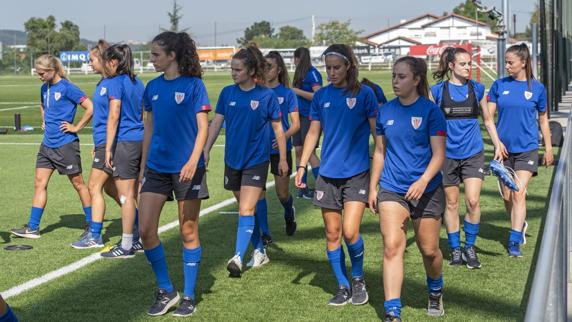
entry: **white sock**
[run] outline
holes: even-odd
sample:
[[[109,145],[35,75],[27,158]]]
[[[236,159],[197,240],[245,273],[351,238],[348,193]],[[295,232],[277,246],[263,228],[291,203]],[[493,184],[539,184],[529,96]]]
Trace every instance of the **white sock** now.
[[[126,250],[130,250],[132,248],[133,240],[133,234],[122,234],[121,247]]]

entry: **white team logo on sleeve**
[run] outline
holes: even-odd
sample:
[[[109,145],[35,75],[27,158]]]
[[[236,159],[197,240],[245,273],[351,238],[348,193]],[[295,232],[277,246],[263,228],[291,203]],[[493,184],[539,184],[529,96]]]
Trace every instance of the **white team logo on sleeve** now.
[[[158,93],[157,95],[153,95],[152,97],[152,101],[157,101],[159,97]]]
[[[355,106],[356,102],[356,98],[346,98],[346,102],[348,107],[351,109],[353,109]]]
[[[183,101],[185,97],[185,93],[181,92],[175,92],[175,100],[177,104],[181,104]]]
[[[250,102],[250,106],[252,110],[256,110],[259,106],[259,101],[255,100],[251,100]]]
[[[102,87],[100,90],[100,96],[104,96],[105,95],[107,91],[106,87]]]
[[[283,104],[284,100],[284,97],[278,97],[278,101],[280,105]]]
[[[533,94],[533,93],[529,91],[525,91],[524,93],[524,97],[525,95],[526,100],[530,100],[532,98]]]
[[[61,97],[61,92],[55,92],[54,94],[54,98],[57,102]]]
[[[414,129],[416,129],[416,130],[421,126],[422,122],[422,117],[411,117],[411,123]]]
[[[329,108],[330,106],[330,102],[325,102],[327,103],[324,103],[323,107],[325,108]]]

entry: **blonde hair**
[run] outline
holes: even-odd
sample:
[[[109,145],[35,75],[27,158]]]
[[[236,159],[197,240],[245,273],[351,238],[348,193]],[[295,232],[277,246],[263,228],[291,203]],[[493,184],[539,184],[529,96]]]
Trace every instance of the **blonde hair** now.
[[[35,61],[35,65],[37,69],[54,70],[56,74],[62,78],[67,79],[64,67],[60,59],[52,55],[45,54],[38,57]]]

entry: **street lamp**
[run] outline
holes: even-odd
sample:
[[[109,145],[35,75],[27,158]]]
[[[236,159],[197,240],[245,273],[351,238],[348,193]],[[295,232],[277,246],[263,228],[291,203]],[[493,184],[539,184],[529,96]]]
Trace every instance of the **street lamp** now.
[[[505,17],[508,6],[508,0],[503,0],[503,7],[505,10],[504,14],[498,11],[495,7],[489,8],[482,4],[480,0],[472,0],[477,7],[477,9],[488,14],[490,19],[495,20],[496,18],[496,25],[498,37],[497,40],[497,72],[498,78],[502,78],[506,76],[505,73],[505,60],[504,53],[506,49],[506,42],[507,30],[505,21]]]

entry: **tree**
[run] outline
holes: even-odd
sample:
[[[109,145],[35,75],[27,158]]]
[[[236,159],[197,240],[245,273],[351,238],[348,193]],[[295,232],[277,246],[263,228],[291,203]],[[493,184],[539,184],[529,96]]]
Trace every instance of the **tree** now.
[[[356,42],[358,38],[358,34],[362,32],[351,29],[351,20],[343,22],[334,20],[336,21],[332,21],[318,25],[317,32],[316,31],[314,42],[319,45],[329,45],[334,43],[352,45]]]
[[[287,25],[280,28],[277,34],[277,38],[285,41],[290,40],[307,41],[307,39],[304,35],[303,30],[296,27]]]
[[[251,41],[255,43],[260,47],[265,48],[295,48],[303,46],[308,46],[310,43],[308,39],[304,36],[303,30],[292,26],[284,26],[279,29],[278,33],[269,37],[265,35],[259,36],[255,36]]]
[[[454,13],[471,19],[475,19],[475,17],[478,17],[478,21],[485,23],[490,26],[492,32],[496,31],[497,19],[491,19],[487,13],[477,12],[477,8],[472,0],[465,0],[465,2],[460,4],[453,9]]]
[[[187,28],[183,29],[179,29],[180,22],[182,19],[183,15],[181,14],[182,6],[178,5],[176,0],[174,0],[172,10],[169,12],[167,12],[171,25],[171,26],[168,30],[161,28],[161,29],[165,31],[181,32],[185,32],[189,29]]]
[[[27,33],[27,47],[31,53],[42,53],[59,54],[60,51],[67,50],[72,50],[85,49],[85,45],[81,44],[80,39],[80,33],[79,26],[68,20],[62,22],[59,31],[56,31],[56,20],[54,16],[50,15],[46,19],[33,17],[28,20],[24,25]]]
[[[266,21],[259,21],[261,22],[256,22],[251,26],[246,28],[244,32],[244,37],[239,38],[235,41],[241,45],[246,46],[249,42],[253,41],[255,37],[264,37],[271,38],[274,33],[274,29],[271,26],[270,22]]]

